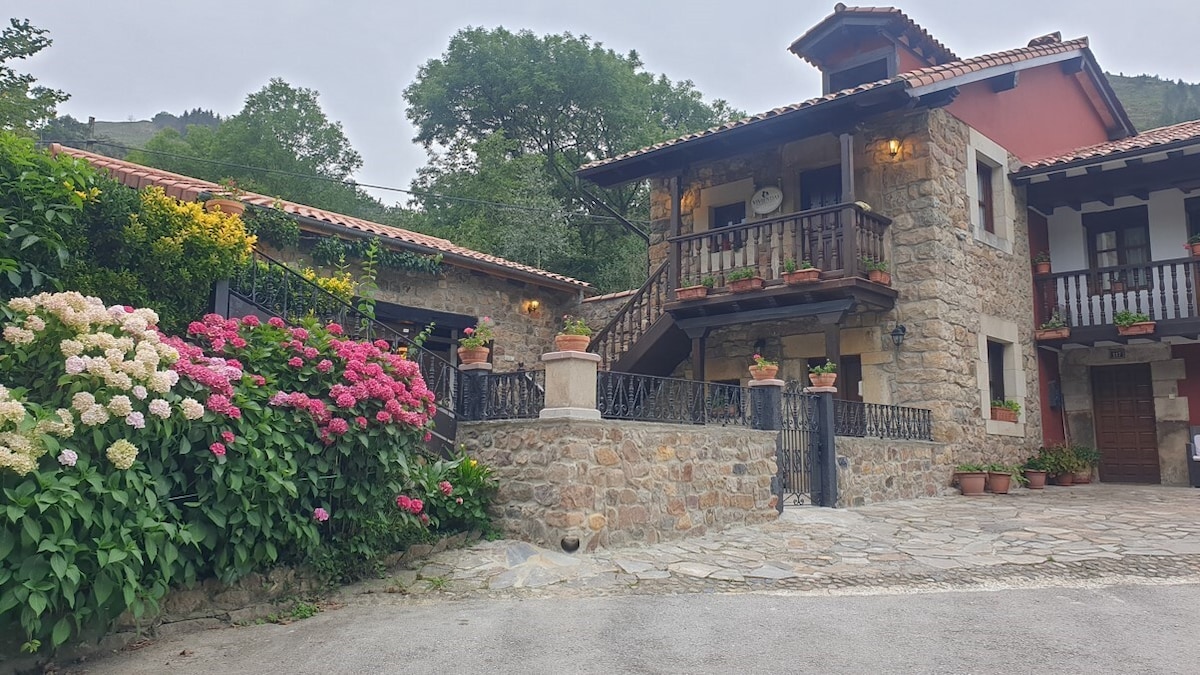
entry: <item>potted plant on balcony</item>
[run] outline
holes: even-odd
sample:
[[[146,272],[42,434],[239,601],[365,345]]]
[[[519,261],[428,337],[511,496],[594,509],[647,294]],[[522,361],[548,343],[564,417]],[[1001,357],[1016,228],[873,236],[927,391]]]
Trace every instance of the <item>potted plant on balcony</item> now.
[[[833,387],[837,378],[837,365],[828,359],[823,365],[813,367],[809,369],[809,379],[813,387]]]
[[[211,198],[205,201],[204,206],[206,211],[240,215],[245,212],[246,204],[239,199],[244,193],[232,179],[226,179],[221,182],[221,189]]]
[[[754,380],[759,380],[774,379],[778,372],[779,367],[778,362],[769,360],[760,354],[756,353],[752,357],[754,363],[749,368],[751,375]]]
[[[1148,315],[1132,312],[1128,310],[1123,310],[1116,313],[1114,317],[1114,322],[1117,326],[1118,334],[1124,336],[1131,336],[1152,334],[1155,329],[1155,323]]]
[[[1188,248],[1193,256],[1200,256],[1200,233],[1190,236],[1185,247]]]
[[[749,267],[734,270],[727,274],[726,278],[730,290],[734,293],[743,293],[762,289],[764,285],[763,277],[757,276],[756,269]]]
[[[468,364],[483,363],[487,361],[490,350],[486,345],[492,341],[494,324],[490,318],[485,316],[475,326],[464,329],[464,337],[459,339],[460,346],[457,351],[461,363]]]
[[[1035,331],[1035,339],[1041,341],[1066,339],[1065,338],[1069,337],[1070,329],[1060,312],[1056,310],[1047,321],[1043,322]]]
[[[586,351],[593,332],[583,319],[569,315],[563,315],[563,327],[555,337],[555,346],[558,351]]]
[[[955,478],[963,496],[978,496],[984,494],[986,481],[988,475],[986,466],[978,464],[959,464],[955,470]]]
[[[783,278],[786,284],[791,285],[795,285],[814,282],[819,280],[820,272],[809,260],[802,260],[798,263],[790,257],[784,260],[784,271]]]
[[[1016,400],[1009,399],[991,401],[991,419],[997,421],[1018,422],[1021,406]]]
[[[1040,275],[1050,274],[1051,270],[1051,260],[1049,252],[1043,250],[1036,255],[1033,259],[1034,269],[1034,273]]]
[[[703,299],[715,285],[714,277],[707,276],[692,285],[676,289],[676,299],[680,301]]]
[[[862,266],[867,272],[867,276],[870,281],[884,285],[891,286],[891,276],[886,262],[865,257],[861,259]]]

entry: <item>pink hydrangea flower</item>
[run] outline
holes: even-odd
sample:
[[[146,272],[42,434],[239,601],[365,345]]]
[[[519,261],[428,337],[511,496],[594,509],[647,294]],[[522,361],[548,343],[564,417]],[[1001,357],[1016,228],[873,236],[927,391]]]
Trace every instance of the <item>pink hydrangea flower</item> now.
[[[317,357],[319,353],[317,349],[312,347],[304,348],[303,353],[305,358],[312,359]]]
[[[296,327],[290,330],[290,333],[293,338],[300,341],[306,340],[310,337],[308,331],[303,328]]]
[[[236,438],[235,434],[231,431],[226,430],[221,432],[221,436],[224,442],[231,444],[235,442]]]
[[[247,341],[240,337],[233,337],[230,341],[234,348],[241,349],[247,346]]]
[[[284,328],[286,324],[281,317],[271,317],[268,321],[268,325],[277,328]]]
[[[58,454],[57,459],[61,465],[65,466],[74,467],[76,464],[78,457],[77,453],[69,449],[64,449]]]
[[[328,425],[329,430],[332,434],[339,435],[345,434],[349,429],[349,424],[346,419],[338,418],[333,418]]]
[[[288,365],[294,368],[298,368],[302,366],[303,362],[301,358],[297,357],[293,357],[288,360]]]
[[[368,425],[368,421],[366,417],[362,416],[356,416],[355,421],[356,425],[360,428],[366,428]]]
[[[316,368],[318,372],[323,373],[327,373],[331,371],[333,366],[332,362],[327,359],[323,359],[318,363]]]
[[[139,411],[132,411],[125,418],[126,424],[136,429],[143,429],[145,426],[145,421],[144,414]]]
[[[447,481],[441,481],[438,485],[439,489],[443,494],[447,496],[451,495],[453,491],[453,487],[451,483]]]
[[[336,323],[329,323],[326,327],[326,329],[330,334],[340,336],[344,334],[342,326]]]
[[[266,384],[266,380],[264,376],[258,375],[252,375],[251,378],[253,383],[257,386],[263,386]]]
[[[209,449],[212,453],[217,456],[224,456],[226,453],[226,449],[225,445],[219,442],[215,442],[210,445]]]
[[[456,497],[456,503],[460,505],[463,504],[463,499],[462,497],[458,497],[457,499]]]
[[[399,495],[396,499],[396,503],[398,507],[404,510],[410,510],[411,500],[408,496],[404,495]]]
[[[423,511],[424,505],[422,500],[415,498],[410,501],[410,511],[414,514],[419,514]]]
[[[251,327],[256,327],[260,325],[260,319],[255,315],[248,315],[242,318],[242,323],[245,325]]]
[[[313,510],[312,516],[315,521],[320,522],[324,522],[328,520],[330,516],[328,512],[324,508],[318,507]]]

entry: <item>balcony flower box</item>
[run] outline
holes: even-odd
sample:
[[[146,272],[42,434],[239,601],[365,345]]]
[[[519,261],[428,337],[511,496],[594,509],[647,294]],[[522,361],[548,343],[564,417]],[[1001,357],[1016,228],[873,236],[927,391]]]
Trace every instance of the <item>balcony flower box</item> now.
[[[1064,326],[1053,328],[1043,328],[1035,329],[1035,339],[1038,341],[1048,341],[1065,339],[1069,337],[1070,331],[1069,327]]]
[[[782,277],[787,285],[799,285],[818,281],[820,276],[820,269],[810,268],[808,269],[799,270],[783,273]]]
[[[728,286],[732,293],[743,293],[761,290],[764,286],[764,279],[755,275],[754,277],[734,279],[728,280]]]
[[[1155,330],[1156,322],[1152,321],[1139,321],[1126,326],[1118,325],[1117,329],[1120,336],[1135,336],[1152,334]]]
[[[887,286],[891,286],[892,282],[890,272],[883,270],[872,270],[868,272],[868,277],[869,281]]]
[[[1018,421],[1018,411],[1003,407],[991,406],[991,419],[997,421],[1012,422],[1014,423]]]
[[[676,299],[680,301],[688,301],[702,299],[706,297],[709,289],[703,285],[697,285],[688,287],[676,288]]]

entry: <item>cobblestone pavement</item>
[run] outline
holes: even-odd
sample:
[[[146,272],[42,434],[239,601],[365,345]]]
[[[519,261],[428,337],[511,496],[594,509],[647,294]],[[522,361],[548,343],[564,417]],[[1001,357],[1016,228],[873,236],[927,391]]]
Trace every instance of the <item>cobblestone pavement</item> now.
[[[913,592],[944,589],[1103,585],[1119,583],[1200,583],[1200,489],[1097,484],[972,498],[954,496],[878,504],[850,509],[791,508],[770,524],[724,530],[689,540],[571,555],[514,541],[479,542],[471,547],[438,553],[418,563],[415,569],[396,569],[389,577],[345,588],[338,600],[352,604],[387,602],[396,595],[445,598],[581,596],[617,594],[765,591],[800,591],[846,593]]]

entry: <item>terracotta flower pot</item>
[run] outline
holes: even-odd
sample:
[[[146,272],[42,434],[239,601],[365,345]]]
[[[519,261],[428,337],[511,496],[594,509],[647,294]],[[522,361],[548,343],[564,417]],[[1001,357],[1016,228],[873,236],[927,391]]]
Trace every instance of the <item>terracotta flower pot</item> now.
[[[570,351],[585,352],[590,342],[590,336],[580,335],[570,335],[560,334],[555,336],[555,346],[558,351]]]
[[[782,275],[784,280],[787,285],[796,285],[815,282],[819,280],[820,274],[820,270],[815,268],[800,270],[792,272],[786,272]]]
[[[1034,263],[1034,270],[1035,274],[1041,275],[1050,274],[1051,270],[1051,264],[1048,260],[1047,262],[1038,262]]]
[[[1024,475],[1029,484],[1028,485],[1029,489],[1039,490],[1044,489],[1046,482],[1047,472],[1038,470],[1027,470],[1024,471]]]
[[[1070,327],[1060,327],[1062,328],[1039,329],[1035,329],[1035,339],[1039,341],[1044,341],[1065,339],[1069,337],[1070,331]]]
[[[685,301],[701,299],[706,297],[709,289],[702,285],[688,287],[676,288],[676,300]]]
[[[1055,475],[1055,484],[1061,486],[1070,486],[1074,484],[1073,475],[1072,473],[1061,473]]]
[[[1118,334],[1124,336],[1132,336],[1152,334],[1155,329],[1156,322],[1152,321],[1135,323],[1129,326],[1117,326]]]
[[[891,275],[889,271],[875,270],[868,271],[868,279],[873,282],[888,286],[891,286]]]
[[[226,198],[214,198],[206,201],[204,205],[206,210],[213,212],[219,211],[228,214],[232,214],[241,215],[245,209],[245,204],[238,200]]]
[[[1010,491],[1012,477],[1010,473],[988,472],[988,480],[991,490],[994,494],[1006,494]]]
[[[1200,256],[1200,243],[1192,243],[1188,245],[1193,256]]]
[[[468,348],[459,347],[457,351],[460,362],[464,364],[482,363],[486,362],[490,351],[488,347]]]
[[[987,472],[969,472],[956,474],[962,496],[978,496],[985,494],[985,485],[987,476]]]
[[[746,279],[740,279],[728,282],[728,286],[733,293],[744,293],[762,289],[764,286],[764,279],[758,276]]]
[[[1079,485],[1086,484],[1090,484],[1092,480],[1092,475],[1090,470],[1089,470],[1074,472],[1073,475],[1073,483]]]
[[[998,421],[1014,422],[1018,422],[1019,417],[1017,412],[1006,408],[998,407],[991,407],[991,419]]]
[[[837,377],[837,373],[810,373],[809,376],[810,381],[814,387],[832,387],[836,381]]]
[[[769,365],[765,366],[751,365],[749,369],[753,379],[758,380],[775,379],[779,369],[779,365]]]

